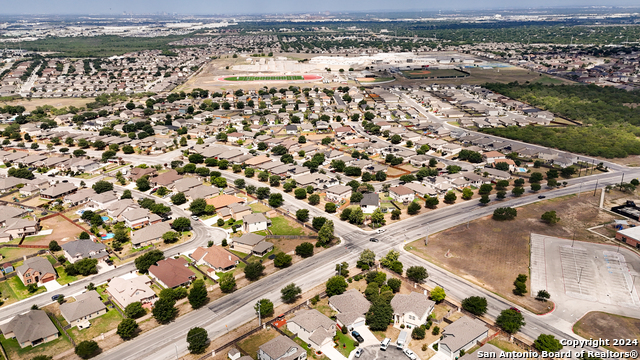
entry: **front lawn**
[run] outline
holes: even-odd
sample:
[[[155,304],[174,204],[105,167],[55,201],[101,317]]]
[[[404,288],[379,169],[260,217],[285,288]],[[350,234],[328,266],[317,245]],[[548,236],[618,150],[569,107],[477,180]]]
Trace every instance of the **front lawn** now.
[[[79,330],[77,326],[73,327],[68,331],[71,337],[78,343],[85,340],[90,340],[98,336],[103,333],[105,333],[112,329],[116,328],[123,319],[122,315],[115,309],[109,309],[108,312],[101,316],[90,320],[91,326],[85,329]]]
[[[33,293],[29,293],[29,292],[22,282],[18,276],[14,276],[3,283],[8,283],[17,299],[22,300],[31,296],[45,292],[46,292],[46,288],[43,286],[38,287],[37,291]]]
[[[346,357],[348,358],[350,353],[355,349],[355,345],[353,344],[357,341],[354,339],[349,335],[342,334],[342,332],[337,330],[336,331],[336,335],[338,339],[338,346],[335,348]]]
[[[58,275],[58,279],[57,280],[59,284],[64,285],[68,284],[69,283],[74,282],[78,280],[78,276],[72,276],[67,274],[63,265],[55,268],[56,271]]]
[[[249,206],[252,210],[252,212],[257,213],[264,213],[270,210],[270,208],[262,203],[257,202],[255,203],[249,205]]]
[[[269,229],[273,235],[295,235],[299,236],[306,235],[311,231],[305,229],[296,222],[285,217],[281,216],[282,217],[277,217],[271,218],[272,225]]]

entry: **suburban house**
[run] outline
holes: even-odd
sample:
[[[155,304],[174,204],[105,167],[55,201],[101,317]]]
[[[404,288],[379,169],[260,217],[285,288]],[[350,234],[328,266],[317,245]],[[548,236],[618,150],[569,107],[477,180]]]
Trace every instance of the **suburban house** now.
[[[234,195],[223,194],[216,197],[212,198],[206,200],[207,205],[213,205],[217,213],[221,209],[229,206],[235,203],[243,204],[247,201]]]
[[[171,187],[174,182],[178,180],[183,178],[183,176],[178,174],[176,170],[172,169],[169,171],[154,177],[150,179],[150,183],[153,186],[158,186]]]
[[[488,163],[493,163],[497,160],[504,159],[506,159],[506,155],[503,154],[497,151],[490,151],[483,154],[482,155],[483,159]]]
[[[40,228],[39,224],[39,220],[36,221],[27,219],[18,218],[14,218],[6,222],[7,226],[2,230],[2,234],[8,237],[15,238],[30,235],[34,235],[38,232]]]
[[[489,329],[486,326],[482,321],[465,316],[463,316],[445,328],[442,333],[443,338],[439,343],[439,347],[438,351],[451,359],[459,358],[461,350],[467,351],[471,348],[475,346],[477,342],[487,338]]]
[[[120,277],[117,277],[111,280],[106,290],[112,300],[123,309],[128,305],[134,302],[140,302],[143,304],[153,304],[156,299],[156,295],[149,285],[153,282],[146,276],[139,276],[129,279],[124,279]]]
[[[133,229],[137,229],[141,228],[150,224],[155,224],[161,222],[162,219],[157,215],[150,212],[146,209],[142,208],[135,208],[124,211],[121,216],[127,226]]]
[[[239,257],[221,247],[215,246],[205,248],[199,247],[189,256],[195,260],[197,265],[205,265],[217,271],[227,271],[236,267],[240,261]]]
[[[188,268],[188,263],[182,256],[177,258],[168,258],[157,262],[157,264],[152,265],[149,269],[149,274],[161,284],[164,288],[175,288],[179,286],[185,286],[189,285],[191,281],[195,280],[196,277],[193,271]]]
[[[29,346],[34,346],[51,341],[59,337],[59,333],[57,328],[53,323],[44,310],[30,310],[29,312],[16,316],[7,323],[0,325],[0,329],[6,339],[15,338],[22,348]]]
[[[307,353],[304,348],[286,336],[281,335],[260,346],[257,354],[258,356],[258,360],[303,360],[307,359]]]
[[[54,199],[68,195],[76,191],[77,189],[76,185],[69,183],[60,183],[43,190],[40,194],[40,198],[50,199]]]
[[[315,349],[319,351],[322,346],[331,342],[336,333],[336,323],[326,316],[315,309],[303,310],[296,313],[296,316],[287,321],[287,329],[295,334],[306,343],[310,344]]]
[[[25,286],[32,284],[36,284],[40,286],[45,283],[50,281],[54,281],[57,277],[55,270],[47,258],[36,256],[25,260],[23,264],[16,269],[18,277],[20,278]]]
[[[83,188],[74,193],[65,196],[63,200],[65,204],[70,204],[68,205],[73,206],[85,203],[98,194],[91,188]]]
[[[243,230],[248,233],[252,232],[261,231],[267,230],[269,224],[269,220],[265,216],[263,213],[251,213],[253,214],[246,215],[242,218],[243,222]]]
[[[101,299],[100,295],[95,291],[89,291],[82,294],[75,296],[76,302],[66,302],[60,305],[60,311],[63,316],[72,327],[76,326],[80,329],[87,328],[92,324],[88,321],[106,313],[107,309]]]
[[[104,244],[88,240],[79,240],[66,243],[62,245],[66,259],[73,263],[86,258],[95,259],[99,261],[103,261],[109,258],[109,254],[106,250],[106,246]]]
[[[379,194],[375,193],[366,193],[362,195],[364,196],[360,202],[360,206],[362,209],[363,213],[373,213],[378,207],[379,209]]]
[[[136,231],[132,233],[131,242],[134,247],[138,247],[145,246],[162,241],[162,236],[169,231],[173,231],[169,223],[165,222],[161,222],[154,224]]]
[[[398,294],[391,300],[391,306],[393,309],[393,318],[394,324],[403,325],[408,328],[418,327],[427,323],[427,319],[433,310],[435,305],[435,302],[429,299],[427,295],[415,292],[408,294]]]
[[[28,212],[25,210],[17,207],[7,206],[0,206],[0,226],[5,227],[9,221],[11,221],[15,218],[19,218],[25,215]]]
[[[345,326],[352,329],[365,325],[365,315],[371,305],[369,301],[356,289],[350,289],[342,294],[333,296],[329,298],[329,303],[330,307],[339,313],[336,317],[338,323],[341,327]]]
[[[396,201],[404,203],[408,203],[414,200],[415,196],[414,191],[402,185],[399,185],[394,187],[389,188],[389,194],[392,199]]]
[[[264,240],[265,236],[260,235],[252,233],[247,233],[238,238],[234,238],[231,247],[235,250],[244,253],[250,254],[254,254],[258,256],[262,256],[269,252],[273,249],[273,244]]]
[[[326,189],[325,193],[326,195],[326,200],[337,203],[341,202],[344,200],[349,199],[352,193],[352,188],[349,186],[339,185],[335,185]]]
[[[132,181],[136,181],[142,177],[148,175],[149,177],[153,177],[157,175],[157,170],[154,168],[148,167],[150,168],[140,168],[136,167],[132,169],[131,170],[129,174],[129,179]]]
[[[230,211],[234,220],[241,220],[247,215],[252,214],[252,208],[244,204],[236,203],[231,204],[227,207]]]

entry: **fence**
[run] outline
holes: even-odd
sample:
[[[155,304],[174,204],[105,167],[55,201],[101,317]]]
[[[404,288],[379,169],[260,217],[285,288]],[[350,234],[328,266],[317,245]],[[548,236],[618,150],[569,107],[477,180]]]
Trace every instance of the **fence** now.
[[[317,240],[318,236],[314,236],[294,235],[268,235],[267,234],[266,239],[285,239],[306,240]]]
[[[52,314],[48,312],[47,313],[47,314],[51,320],[52,319],[55,322],[57,326],[61,329],[64,334],[70,341],[75,348],[76,344],[74,340],[67,332],[65,328],[66,327],[63,327],[57,318]]]
[[[30,254],[25,256],[27,259],[40,255],[47,253],[47,250],[42,249],[35,253]],[[17,258],[19,259],[15,259],[7,261],[3,261],[3,263],[11,263],[13,266],[13,264],[24,260],[24,258]]]

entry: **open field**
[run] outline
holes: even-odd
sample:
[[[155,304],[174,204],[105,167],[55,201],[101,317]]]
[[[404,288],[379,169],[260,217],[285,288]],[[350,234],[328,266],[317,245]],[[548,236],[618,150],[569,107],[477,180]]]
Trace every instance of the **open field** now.
[[[21,259],[24,255],[28,255],[36,252],[40,249],[22,248],[7,247],[5,248],[0,248],[0,253],[4,258],[3,263],[9,260],[14,260]]]
[[[10,101],[4,101],[0,102],[2,106],[10,105],[14,106],[21,105],[25,107],[27,111],[35,110],[38,106],[49,105],[59,108],[72,106],[79,107],[84,107],[88,103],[94,100],[91,98],[47,98],[45,99],[22,99]]]
[[[479,85],[489,82],[496,82],[507,83],[515,81],[522,83],[529,82],[533,83],[552,84],[560,83],[565,84],[571,84],[572,82],[568,80],[552,77],[528,70],[516,67],[507,67],[503,68],[486,69],[478,68],[464,68],[471,76],[460,78],[426,79],[415,80],[398,78],[398,81],[410,84],[432,84],[436,83],[441,84],[453,84],[457,85],[464,84],[475,84]]]
[[[416,70],[402,71],[403,76],[410,79],[427,79],[450,78],[466,77],[470,75],[455,69],[446,69],[428,68],[424,68],[426,69]]]
[[[544,201],[519,208],[516,220],[500,222],[494,220],[489,216],[470,222],[458,226],[430,236],[428,247],[421,239],[406,246],[407,250],[503,296],[509,300],[520,304],[536,312],[545,312],[549,304],[539,302],[527,295],[522,297],[512,294],[513,282],[518,274],[529,274],[530,254],[529,233],[534,233],[567,238],[571,238],[575,232],[576,240],[601,242],[605,239],[587,231],[586,228],[614,220],[614,216],[598,210],[593,204],[597,201],[588,192],[579,198],[575,195]],[[556,210],[561,220],[557,225],[548,225],[539,220],[544,211]],[[526,288],[531,289],[530,282]],[[445,256],[450,251],[450,257]]]
[[[600,312],[589,312],[584,317],[574,324],[573,331],[578,335],[587,339],[591,338],[598,339],[610,339],[610,346],[605,347],[615,351],[629,351],[633,350],[640,351],[640,346],[631,344],[630,346],[613,346],[614,339],[628,339],[632,340],[636,339],[640,341],[640,319],[626,317]]]
[[[86,329],[79,330],[77,326],[73,327],[68,331],[71,337],[78,343],[85,340],[90,340],[98,336],[103,333],[106,333],[110,330],[116,328],[123,318],[119,312],[115,309],[109,309],[107,313],[89,321],[92,325]]]
[[[42,230],[53,230],[52,234],[34,237],[30,240],[27,238],[24,243],[32,245],[48,245],[50,241],[55,240],[61,245],[69,241],[73,241],[82,231],[80,228],[60,216],[54,216],[54,217],[41,221]]]
[[[313,231],[303,227],[294,221],[284,216],[277,217],[272,217],[270,220],[272,221],[272,225],[269,229],[273,235],[316,235]]]

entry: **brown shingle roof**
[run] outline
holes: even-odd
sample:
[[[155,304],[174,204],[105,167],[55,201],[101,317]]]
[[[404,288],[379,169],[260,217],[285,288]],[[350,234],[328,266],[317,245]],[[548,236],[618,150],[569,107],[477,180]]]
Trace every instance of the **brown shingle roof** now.
[[[228,206],[234,203],[243,203],[246,201],[243,199],[230,195],[224,194],[210,199],[208,199],[206,201],[208,205],[212,205],[217,209]]]
[[[161,281],[167,286],[172,288],[185,283],[194,278],[195,274],[185,266],[188,262],[182,257],[176,259],[172,258],[168,258],[164,260],[158,261],[157,265],[152,265],[149,269],[150,273]]]
[[[165,173],[159,175],[155,177],[153,181],[162,186],[167,186],[172,184],[176,181],[182,178],[182,176],[177,173],[177,171],[172,169]]]
[[[191,256],[191,257],[197,261],[203,260],[209,264],[214,267],[219,268],[225,269],[236,264],[236,261],[240,261],[239,257],[231,253],[220,247],[212,246],[213,247],[206,248],[198,247]]]

